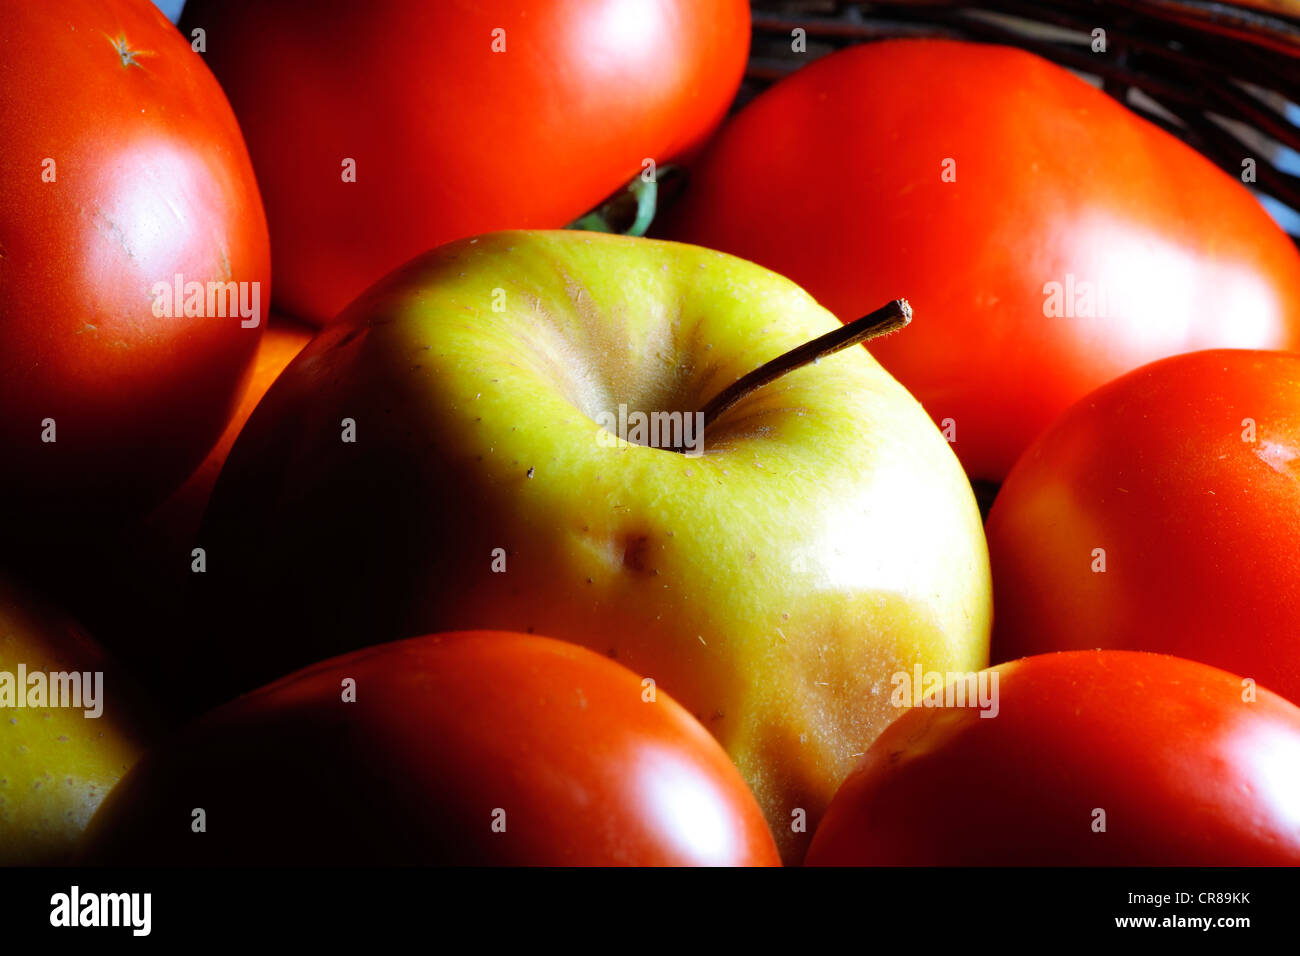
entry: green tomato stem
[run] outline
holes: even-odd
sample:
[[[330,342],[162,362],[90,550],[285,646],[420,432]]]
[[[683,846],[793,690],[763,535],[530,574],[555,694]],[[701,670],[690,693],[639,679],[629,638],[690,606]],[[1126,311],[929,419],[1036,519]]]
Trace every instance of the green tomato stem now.
[[[647,180],[639,173],[619,192],[595,209],[568,225],[567,229],[621,234],[636,237],[644,236],[656,214],[658,196],[657,179]],[[631,202],[635,202],[635,213],[632,223],[621,229],[619,223],[626,222]]]

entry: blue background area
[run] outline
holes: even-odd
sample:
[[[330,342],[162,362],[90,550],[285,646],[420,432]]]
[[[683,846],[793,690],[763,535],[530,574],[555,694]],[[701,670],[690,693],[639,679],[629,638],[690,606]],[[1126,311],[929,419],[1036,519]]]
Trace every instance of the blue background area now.
[[[179,15],[184,5],[185,0],[154,0],[155,5],[160,9],[174,22],[179,18]]]

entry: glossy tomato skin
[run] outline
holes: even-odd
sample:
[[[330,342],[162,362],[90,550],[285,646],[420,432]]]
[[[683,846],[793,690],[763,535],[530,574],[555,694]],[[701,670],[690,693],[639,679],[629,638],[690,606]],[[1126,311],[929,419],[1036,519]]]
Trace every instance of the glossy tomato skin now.
[[[1000,491],[986,524],[995,588],[994,660],[1050,651],[1097,647],[1158,651],[1202,661],[1246,676],[1300,703],[1300,392],[1300,354],[1246,350],[1211,350],[1154,362],[1102,387],[1075,405],[1025,452]]]
[[[727,755],[698,722],[660,691],[651,696],[640,676],[591,651],[547,638],[504,632],[461,632],[430,636],[369,648],[307,668],[214,711],[144,760],[114,791],[91,824],[83,855],[88,862],[328,864],[361,863],[600,865],[779,865],[779,858],[761,811]],[[210,833],[190,833],[192,807],[206,809]],[[348,679],[355,681],[355,703],[343,700]]]
[[[490,0],[428,3],[421,0],[376,0],[363,8],[341,0],[305,4],[290,0],[198,0],[186,6],[181,30],[205,29],[208,59],[240,116],[266,200],[277,272],[277,302],[290,313],[319,323],[331,318],[369,285],[413,256],[450,240],[506,228],[553,228],[566,225],[642,171],[646,157],[661,165],[696,146],[722,118],[740,82],[748,50],[750,14],[745,0]],[[342,163],[355,159],[355,182],[344,182]]]
[[[146,507],[176,487],[216,441],[234,407],[261,333],[261,320],[216,316],[154,315],[154,283],[228,281],[259,284],[260,306],[270,303],[269,243],[263,209],[238,125],[214,77],[168,21],[147,0],[72,0],[51,5],[5,0],[0,5],[5,39],[0,45],[0,166],[4,171],[0,220],[0,506],[24,513],[38,498],[62,511]],[[53,442],[45,441],[47,420],[53,420]]]
[[[948,431],[971,478],[1000,481],[1029,442],[1073,401],[1121,373],[1170,354],[1214,347],[1293,348],[1300,342],[1300,254],[1247,190],[1195,152],[1059,67],[1028,53],[1002,47],[937,40],[900,40],[855,47],[812,64],[765,92],[726,124],[692,173],[690,188],[668,215],[665,236],[738,254],[791,277],[846,322],[891,298],[906,295],[917,314],[907,333],[873,342],[869,349]]]
[[[1244,701],[1241,677],[1176,657],[1119,651],[1080,651],[1021,659],[989,670],[999,675],[996,716],[985,718],[974,708],[911,708],[881,735],[837,793],[815,835],[807,860],[812,865],[1300,865],[1300,778],[1300,708],[1261,688],[1253,701]]]

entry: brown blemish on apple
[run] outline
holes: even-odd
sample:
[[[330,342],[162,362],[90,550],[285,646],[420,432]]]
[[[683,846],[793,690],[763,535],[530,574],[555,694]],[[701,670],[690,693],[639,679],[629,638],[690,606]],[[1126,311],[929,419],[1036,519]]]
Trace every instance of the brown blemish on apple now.
[[[635,536],[625,539],[622,559],[623,567],[636,573],[649,574],[654,574],[658,571],[650,567],[650,545],[648,535]]]

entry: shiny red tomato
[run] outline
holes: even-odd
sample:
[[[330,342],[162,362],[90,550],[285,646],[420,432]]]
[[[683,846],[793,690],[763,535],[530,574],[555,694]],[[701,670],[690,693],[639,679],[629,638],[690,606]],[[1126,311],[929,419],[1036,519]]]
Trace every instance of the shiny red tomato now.
[[[739,254],[791,277],[846,322],[895,296],[907,296],[917,313],[906,334],[875,341],[869,349],[919,400],[944,428],[972,478],[1000,480],[1030,441],[1073,401],[1121,373],[1170,354],[1214,347],[1291,348],[1300,345],[1300,255],[1245,187],[1184,145],[1065,70],[1028,53],[1001,47],[936,40],[906,40],[851,48],[802,69],[753,101],[723,129],[692,175],[692,184],[669,218],[666,236]]]
[[[182,482],[223,432],[259,341],[270,292],[269,240],[260,198],[238,125],[214,77],[172,26],[148,0],[64,0],[58,3],[0,0],[0,170],[0,505],[24,513],[39,498],[60,510],[114,511],[117,506],[155,503]],[[187,316],[184,301],[168,305],[155,291],[158,283],[174,287],[176,275],[205,289]],[[207,283],[236,282],[238,298],[207,299]]]
[[[112,792],[91,824],[85,856],[93,862],[291,864],[388,863],[621,865],[780,865],[776,848],[758,805],[720,745],[683,708],[618,664],[583,648],[546,638],[502,632],[460,632],[380,645],[310,667],[214,711],[149,756]],[[204,808],[211,832],[191,832],[192,809]]]
[[[1079,401],[1035,443],[1015,467],[997,497],[986,526],[995,587],[995,660],[1055,650],[1102,647],[1159,651],[1210,663],[1251,678],[1300,703],[1300,387],[1300,354],[1241,350],[1213,350],[1161,360],[1122,377]]]
[[[1169,656],[1116,651],[1084,651],[1024,658],[982,673],[998,676],[994,717],[970,707],[913,707],[879,737],[833,799],[815,835],[806,863],[815,865],[1300,865],[1300,708],[1261,688],[1253,702],[1243,699],[1243,679],[1215,668]]]
[[[181,29],[206,31],[206,59],[221,80],[242,122],[267,204],[276,266],[277,302],[292,315],[322,323],[389,270],[443,242],[497,229],[563,227],[641,171],[647,157],[660,165],[695,146],[720,121],[738,86],[748,51],[749,12],[746,0],[379,0],[361,6],[342,0],[312,3],[309,13],[295,0],[196,0],[186,6]]]

